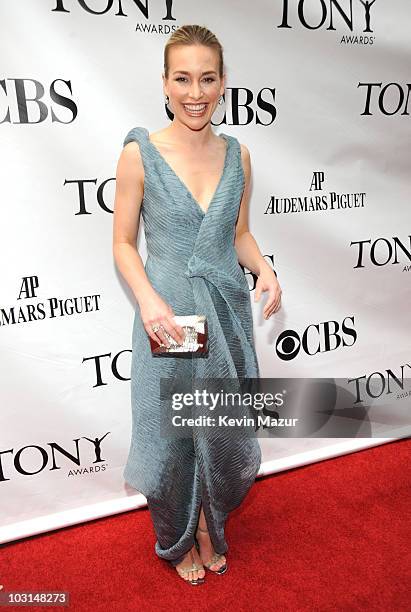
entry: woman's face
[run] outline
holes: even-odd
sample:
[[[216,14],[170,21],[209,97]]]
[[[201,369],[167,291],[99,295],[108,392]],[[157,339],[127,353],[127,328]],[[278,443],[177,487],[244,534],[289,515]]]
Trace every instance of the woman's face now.
[[[218,100],[224,92],[224,84],[225,78],[220,79],[218,69],[218,54],[216,50],[203,45],[178,45],[170,49],[169,60],[169,76],[166,80],[163,74],[163,84],[164,94],[169,96],[169,106],[176,119],[189,126],[198,129],[209,122],[218,104]]]

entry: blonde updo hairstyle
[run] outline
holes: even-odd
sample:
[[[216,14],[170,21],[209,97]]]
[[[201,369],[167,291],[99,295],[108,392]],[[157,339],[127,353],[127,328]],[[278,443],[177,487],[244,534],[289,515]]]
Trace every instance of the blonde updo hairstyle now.
[[[219,77],[223,78],[223,50],[222,46],[215,35],[208,28],[198,25],[183,25],[173,32],[167,41],[164,50],[164,74],[166,79],[168,79],[169,69],[169,55],[171,47],[178,45],[203,45],[217,50],[219,61]]]

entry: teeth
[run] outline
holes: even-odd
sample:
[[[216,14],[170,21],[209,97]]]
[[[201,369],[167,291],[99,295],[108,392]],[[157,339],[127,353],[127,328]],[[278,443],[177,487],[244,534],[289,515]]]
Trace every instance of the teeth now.
[[[187,108],[187,110],[194,111],[200,111],[204,110],[206,105],[204,104],[195,104],[197,105],[191,104],[184,104],[185,108]]]

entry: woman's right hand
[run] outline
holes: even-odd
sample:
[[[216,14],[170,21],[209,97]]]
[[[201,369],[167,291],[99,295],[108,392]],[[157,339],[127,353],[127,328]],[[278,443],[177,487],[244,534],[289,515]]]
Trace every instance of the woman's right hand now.
[[[185,333],[182,327],[173,320],[174,313],[171,307],[155,292],[144,300],[140,305],[140,314],[145,330],[150,337],[159,344],[165,344],[168,348],[170,345],[161,327],[155,333],[151,326],[161,325],[165,330],[178,344],[182,344],[185,337]]]

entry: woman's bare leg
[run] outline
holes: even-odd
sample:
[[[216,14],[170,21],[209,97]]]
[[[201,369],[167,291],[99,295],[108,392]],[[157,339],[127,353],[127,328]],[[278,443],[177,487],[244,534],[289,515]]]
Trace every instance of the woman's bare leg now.
[[[205,533],[197,529],[196,534],[197,540],[199,544],[201,561],[204,563],[210,562],[215,552],[210,539],[209,533]],[[202,529],[208,529],[202,505],[199,507],[201,508],[199,517],[198,526]],[[226,563],[226,559],[224,555],[221,555],[221,558],[216,563],[211,565],[210,569],[213,571],[216,571]]]

